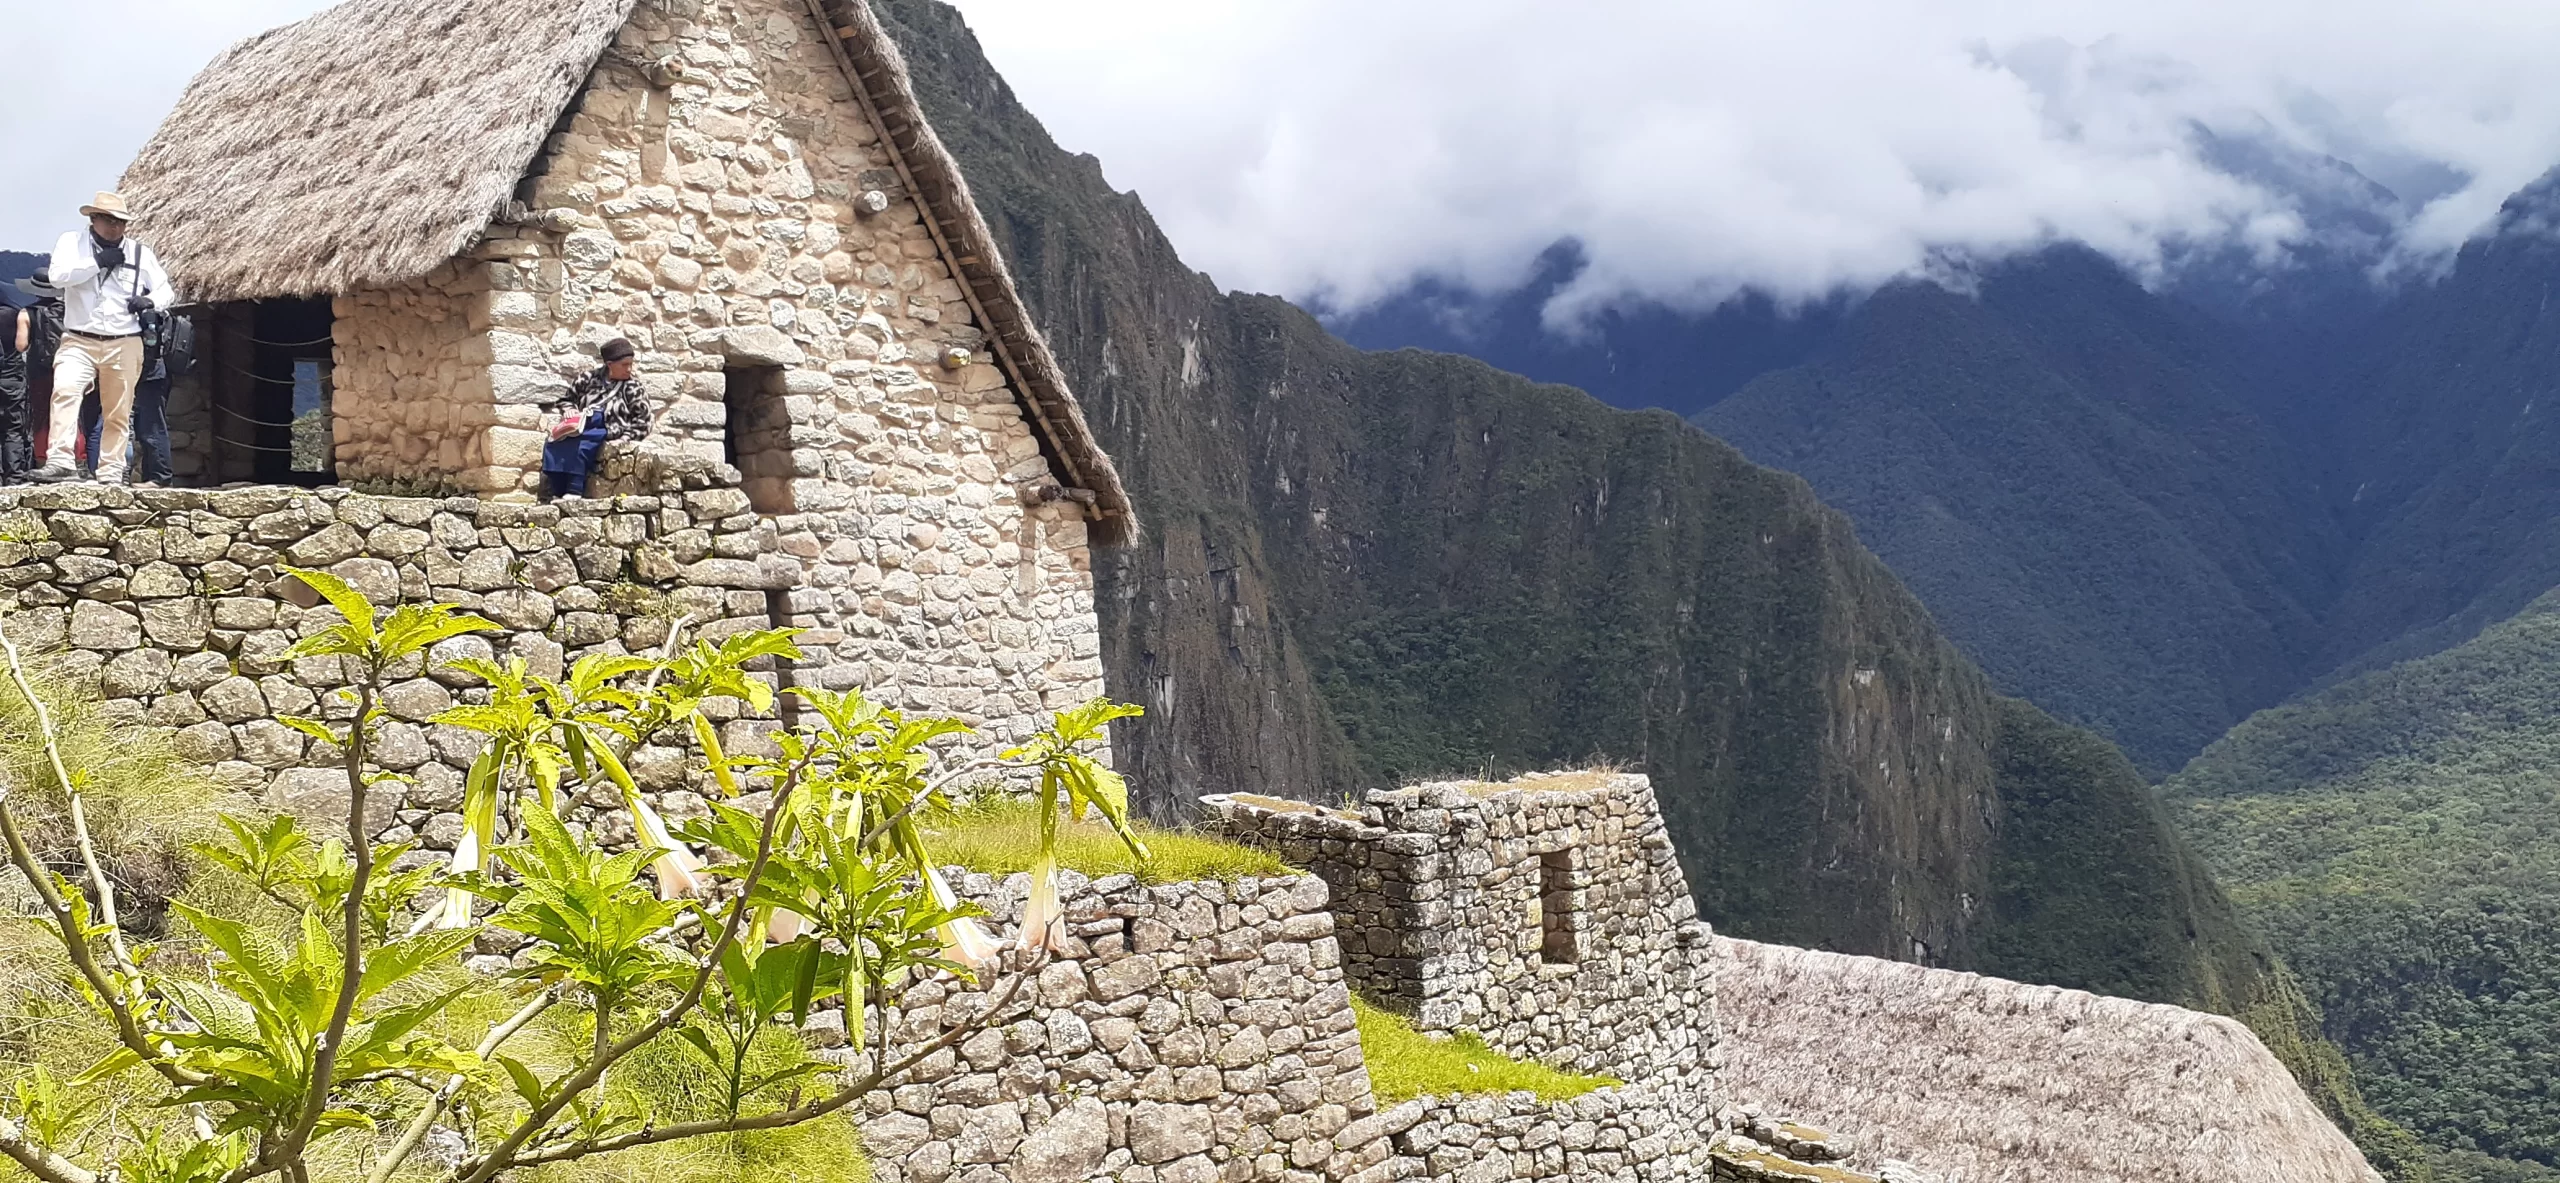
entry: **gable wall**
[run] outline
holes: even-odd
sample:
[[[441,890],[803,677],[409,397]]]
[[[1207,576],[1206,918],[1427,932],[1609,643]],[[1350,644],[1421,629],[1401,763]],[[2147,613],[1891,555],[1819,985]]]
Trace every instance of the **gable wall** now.
[[[744,487],[773,524],[762,545],[793,557],[803,575],[775,596],[775,619],[810,628],[811,678],[832,686],[869,685],[905,705],[963,713],[1010,737],[1044,712],[1103,692],[1085,525],[1075,505],[1025,506],[1019,491],[1050,478],[1039,444],[925,226],[815,24],[798,0],[645,0],[607,53],[523,192],[533,216],[494,228],[468,259],[397,291],[359,293],[338,300],[338,466],[349,481],[433,473],[482,494],[537,490],[543,401],[594,365],[600,343],[622,335],[639,347],[639,377],[657,409],[654,433],[636,449],[613,447],[599,493]],[[725,463],[727,368],[765,367],[753,381],[776,405],[752,436],[781,449]],[[705,538],[671,537],[682,562],[755,559],[756,554]],[[893,199],[881,213],[857,213],[857,196],[876,189]],[[951,348],[970,350],[967,365],[942,364]]]

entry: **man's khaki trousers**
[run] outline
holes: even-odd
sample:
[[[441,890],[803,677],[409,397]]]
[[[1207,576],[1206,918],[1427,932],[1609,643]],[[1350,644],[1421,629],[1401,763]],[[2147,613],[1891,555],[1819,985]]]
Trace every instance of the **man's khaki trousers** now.
[[[104,340],[65,332],[56,357],[45,463],[49,466],[73,467],[73,443],[80,438],[79,407],[93,380],[99,389],[101,424],[99,455],[91,459],[99,481],[113,483],[123,480],[135,389],[142,371],[145,352],[141,336]]]

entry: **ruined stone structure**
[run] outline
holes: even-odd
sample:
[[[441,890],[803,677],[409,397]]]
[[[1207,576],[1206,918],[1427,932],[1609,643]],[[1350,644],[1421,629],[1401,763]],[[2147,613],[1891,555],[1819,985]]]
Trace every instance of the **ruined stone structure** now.
[[[1682,1179],[1703,1162],[1701,1114],[1712,1111],[1712,944],[1687,891],[1648,780],[1634,774],[1574,773],[1495,784],[1441,783],[1371,793],[1359,809],[1336,809],[1243,794],[1204,798],[1210,825],[1233,839],[1269,849],[1328,883],[1349,985],[1390,1008],[1410,1012],[1421,1030],[1474,1031],[1506,1055],[1627,1082],[1610,1091],[1633,1150],[1605,1164],[1588,1159],[1589,1147],[1571,1147],[1577,1177]],[[1499,1116],[1536,1122],[1544,1111],[1533,1105],[1515,1112],[1478,1100],[1464,1103],[1480,1125]]]

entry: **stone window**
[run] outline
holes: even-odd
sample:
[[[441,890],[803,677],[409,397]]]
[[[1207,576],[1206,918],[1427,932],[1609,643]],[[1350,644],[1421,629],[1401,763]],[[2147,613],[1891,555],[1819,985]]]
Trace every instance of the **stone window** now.
[[[1578,959],[1577,933],[1582,926],[1573,881],[1573,850],[1566,848],[1538,855],[1539,882],[1540,960],[1548,964],[1574,964]]]
[[[724,459],[741,473],[741,485],[755,512],[766,514],[794,513],[792,489],[793,467],[790,419],[783,391],[783,371],[775,366],[734,367],[725,371],[725,408]]]

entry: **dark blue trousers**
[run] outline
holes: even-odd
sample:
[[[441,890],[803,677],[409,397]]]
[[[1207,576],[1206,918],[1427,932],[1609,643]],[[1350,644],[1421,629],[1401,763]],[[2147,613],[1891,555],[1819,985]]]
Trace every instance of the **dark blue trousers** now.
[[[545,447],[543,464],[546,480],[552,495],[584,495],[599,452],[607,437],[606,428],[600,423],[589,426],[583,433],[549,442]]]

